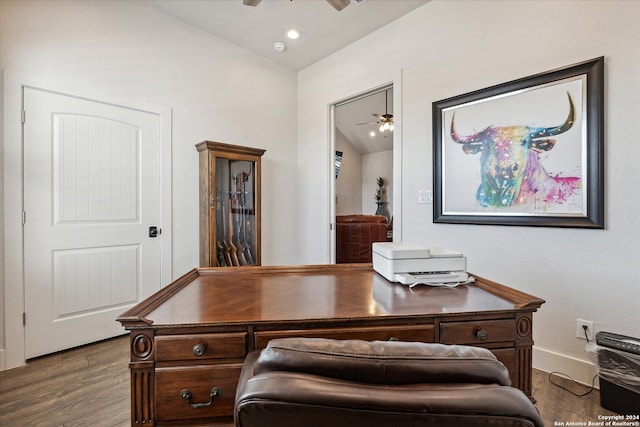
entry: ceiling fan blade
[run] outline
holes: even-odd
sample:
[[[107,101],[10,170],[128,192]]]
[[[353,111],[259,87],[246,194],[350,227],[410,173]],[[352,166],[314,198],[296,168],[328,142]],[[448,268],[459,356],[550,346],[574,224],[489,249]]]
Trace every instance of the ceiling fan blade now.
[[[352,0],[325,0],[333,7],[338,11],[340,11],[350,4]]]
[[[254,7],[258,5],[261,1],[262,0],[243,0],[243,4],[247,6],[252,6]]]
[[[375,114],[371,114],[375,117],[380,120],[385,120],[385,119],[384,115],[377,114],[373,113]]]
[[[357,123],[357,125],[370,125],[379,124],[379,122],[367,122],[363,123]]]

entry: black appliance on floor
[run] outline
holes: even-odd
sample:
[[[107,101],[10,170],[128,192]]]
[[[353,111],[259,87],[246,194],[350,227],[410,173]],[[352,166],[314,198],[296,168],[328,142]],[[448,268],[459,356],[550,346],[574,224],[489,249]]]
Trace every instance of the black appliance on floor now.
[[[600,403],[603,408],[625,415],[637,415],[640,408],[640,339],[608,332],[598,332],[596,336],[598,371],[600,383]]]

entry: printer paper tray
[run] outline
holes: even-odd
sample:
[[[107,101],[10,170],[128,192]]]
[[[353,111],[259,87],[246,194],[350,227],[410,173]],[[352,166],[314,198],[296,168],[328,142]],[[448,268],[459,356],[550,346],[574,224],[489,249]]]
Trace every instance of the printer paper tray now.
[[[429,272],[407,273],[396,273],[394,276],[394,281],[407,285],[423,284],[430,285],[435,285],[460,284],[468,281],[469,277],[467,273],[463,272],[444,272]]]

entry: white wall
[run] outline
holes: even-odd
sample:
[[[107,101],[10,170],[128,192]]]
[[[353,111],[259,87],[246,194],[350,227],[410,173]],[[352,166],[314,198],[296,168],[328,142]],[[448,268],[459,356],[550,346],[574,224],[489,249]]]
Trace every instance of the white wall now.
[[[374,197],[377,189],[377,181],[378,177],[382,177],[386,180],[384,201],[388,202],[387,208],[390,214],[393,212],[393,151],[385,151],[383,152],[372,153],[363,155],[362,164],[362,212],[365,214],[374,214],[377,208],[376,201]]]
[[[323,111],[328,104],[401,76],[402,89],[401,112],[394,106],[402,133],[401,168],[402,229],[405,237],[415,243],[455,248],[467,254],[469,270],[547,300],[535,317],[535,338],[534,366],[547,370],[559,369],[589,383],[593,370],[584,351],[584,341],[575,338],[577,317],[594,321],[597,329],[640,336],[640,191],[640,148],[636,136],[640,111],[640,1],[516,1],[433,1],[298,74],[298,158],[301,189],[317,198],[327,193],[327,167],[326,126]],[[606,59],[605,111],[606,230],[432,224],[432,205],[417,204],[417,191],[432,189],[432,102],[604,55]],[[307,246],[302,260],[310,263],[327,262],[326,231],[316,225],[330,222],[327,214],[320,209],[309,209],[301,193],[298,214],[300,240],[317,242],[313,247]]]
[[[358,214],[362,213],[362,201],[360,195],[362,188],[362,155],[340,131],[336,127],[335,136],[335,150],[343,152],[342,163],[338,177],[335,182],[336,215]]]
[[[361,154],[342,133],[336,130],[335,141],[336,150],[344,152],[341,170],[335,184],[336,208],[336,215],[361,214],[375,214],[377,207],[374,197],[377,188],[377,178],[383,176],[387,182],[385,189],[385,199],[388,203],[389,213],[393,212],[393,152],[389,151],[367,154]]]
[[[6,330],[6,366],[21,364],[23,355],[21,257],[20,84],[34,82],[47,88],[108,101],[121,100],[165,106],[172,109],[173,276],[177,277],[198,264],[198,156],[194,145],[206,139],[267,149],[262,166],[263,209],[262,228],[262,259],[264,264],[291,264],[297,261],[294,232],[296,221],[296,170],[290,159],[296,157],[296,73],[208,34],[194,29],[155,10],[145,1],[33,1],[1,0],[0,5],[0,68],[5,71],[4,116],[4,180],[5,284],[3,305],[6,310],[6,325],[0,324],[0,330]]]

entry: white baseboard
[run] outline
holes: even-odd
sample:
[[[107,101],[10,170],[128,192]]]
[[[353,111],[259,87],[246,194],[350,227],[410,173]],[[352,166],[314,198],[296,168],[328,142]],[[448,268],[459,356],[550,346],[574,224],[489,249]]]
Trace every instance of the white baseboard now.
[[[4,349],[0,349],[0,371],[2,371],[6,369],[6,350]]]
[[[533,360],[532,364],[535,369],[547,372],[558,372],[567,375],[579,383],[590,386],[594,377],[597,373],[596,367],[589,361],[577,359],[544,349],[533,347]],[[599,383],[596,377],[595,387],[599,389]]]

